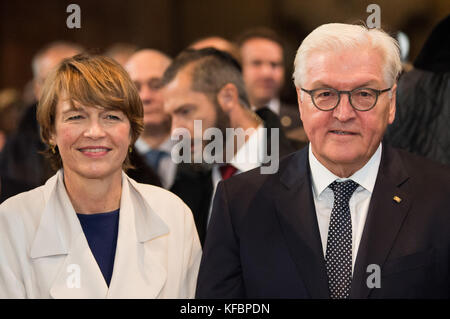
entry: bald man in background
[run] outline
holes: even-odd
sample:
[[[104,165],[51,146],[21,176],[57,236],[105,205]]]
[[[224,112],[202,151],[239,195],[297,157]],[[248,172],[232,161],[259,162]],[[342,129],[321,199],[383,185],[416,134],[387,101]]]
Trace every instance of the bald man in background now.
[[[170,138],[170,133],[171,123],[170,116],[164,112],[161,90],[161,78],[164,72],[171,62],[171,58],[159,51],[151,49],[143,49],[134,53],[126,63],[125,68],[138,89],[140,97],[143,103],[144,111],[144,130],[142,134],[135,144],[135,148],[140,155],[145,159],[147,165],[153,169],[159,177],[164,188],[170,189],[174,183],[176,172],[176,164],[171,160],[170,153],[173,143]]]

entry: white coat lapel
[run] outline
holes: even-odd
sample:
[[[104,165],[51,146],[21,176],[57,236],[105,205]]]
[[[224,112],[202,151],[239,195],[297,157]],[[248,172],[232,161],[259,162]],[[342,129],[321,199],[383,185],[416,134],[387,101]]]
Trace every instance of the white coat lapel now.
[[[129,178],[123,173],[122,182],[122,193],[119,223],[119,232],[113,273],[107,298],[157,298],[165,283],[167,278],[167,242],[161,236],[169,232],[168,227],[146,202],[143,197]]]
[[[65,189],[63,179],[63,175],[60,170],[54,190],[50,196],[44,213],[43,220],[44,225],[41,223],[39,231],[47,231],[47,237],[42,239],[40,245],[48,244],[48,247],[64,247],[58,252],[66,255],[62,263],[59,260],[58,264],[61,265],[57,271],[56,279],[50,289],[50,295],[54,298],[102,298],[106,297],[107,291],[107,287],[106,283],[94,257],[91,252],[75,212]],[[60,236],[60,244],[55,243],[58,241],[57,236]],[[48,254],[46,255],[50,258],[54,258]],[[39,257],[37,253],[34,257]],[[53,221],[49,220],[54,217]]]

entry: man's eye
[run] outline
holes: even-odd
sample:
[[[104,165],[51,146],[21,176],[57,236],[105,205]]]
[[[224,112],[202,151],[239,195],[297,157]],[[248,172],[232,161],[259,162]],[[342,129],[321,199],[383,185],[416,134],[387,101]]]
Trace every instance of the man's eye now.
[[[321,91],[323,92],[318,92],[317,97],[328,97],[332,94],[331,93],[330,91]]]
[[[190,113],[190,109],[183,109],[179,110],[179,115],[188,115]]]
[[[358,91],[357,94],[360,97],[368,98],[369,97],[373,97],[374,95],[374,93],[368,90],[360,90],[362,91]]]

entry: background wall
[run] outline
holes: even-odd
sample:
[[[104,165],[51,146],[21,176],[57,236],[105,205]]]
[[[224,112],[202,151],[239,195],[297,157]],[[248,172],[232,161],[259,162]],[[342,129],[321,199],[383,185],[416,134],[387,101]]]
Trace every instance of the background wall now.
[[[43,0],[39,1],[17,0],[0,0],[0,88],[13,87],[20,89],[32,78],[30,64],[33,54],[46,43],[57,40],[68,40],[77,42],[88,48],[100,51],[117,42],[130,42],[142,47],[152,47],[163,51],[173,56],[197,38],[212,35],[217,35],[232,39],[246,28],[263,25],[273,28],[286,40],[287,46],[288,68],[287,77],[290,77],[292,61],[298,46],[306,34],[319,25],[328,22],[355,22],[359,20],[365,21],[369,15],[365,10],[370,3],[377,3],[381,8],[382,28],[391,32],[402,30],[411,38],[411,61],[415,58],[432,28],[436,23],[450,13],[450,0],[313,0],[139,0],[122,1],[118,0]],[[66,13],[66,8],[71,3],[77,3],[81,8],[81,29],[67,29],[66,20],[70,13]],[[289,80],[286,90],[288,95],[294,89]]]

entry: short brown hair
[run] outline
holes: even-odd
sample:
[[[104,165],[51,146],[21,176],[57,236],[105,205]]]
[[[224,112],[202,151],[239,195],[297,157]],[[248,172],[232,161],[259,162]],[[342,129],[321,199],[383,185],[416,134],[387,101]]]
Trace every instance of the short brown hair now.
[[[191,76],[192,82],[191,90],[203,93],[214,103],[217,103],[217,94],[226,84],[231,83],[237,88],[240,104],[244,107],[251,108],[242,78],[241,67],[239,63],[230,53],[209,47],[199,50],[187,49],[183,51],[176,57],[172,63],[166,70],[163,76],[162,81],[163,87],[174,80],[178,73],[189,65],[193,65]]]
[[[55,129],[56,106],[61,99],[68,100],[74,107],[74,101],[86,106],[116,110],[122,111],[130,121],[132,145],[143,131],[143,107],[137,89],[126,71],[116,62],[110,58],[98,55],[80,54],[62,61],[47,78],[44,85],[42,95],[37,108],[37,119],[39,123],[42,141],[51,147],[50,139]],[[62,162],[59,152],[53,153],[49,148],[43,153],[49,158],[54,169],[62,168]],[[124,170],[132,167],[128,155],[123,164]]]

